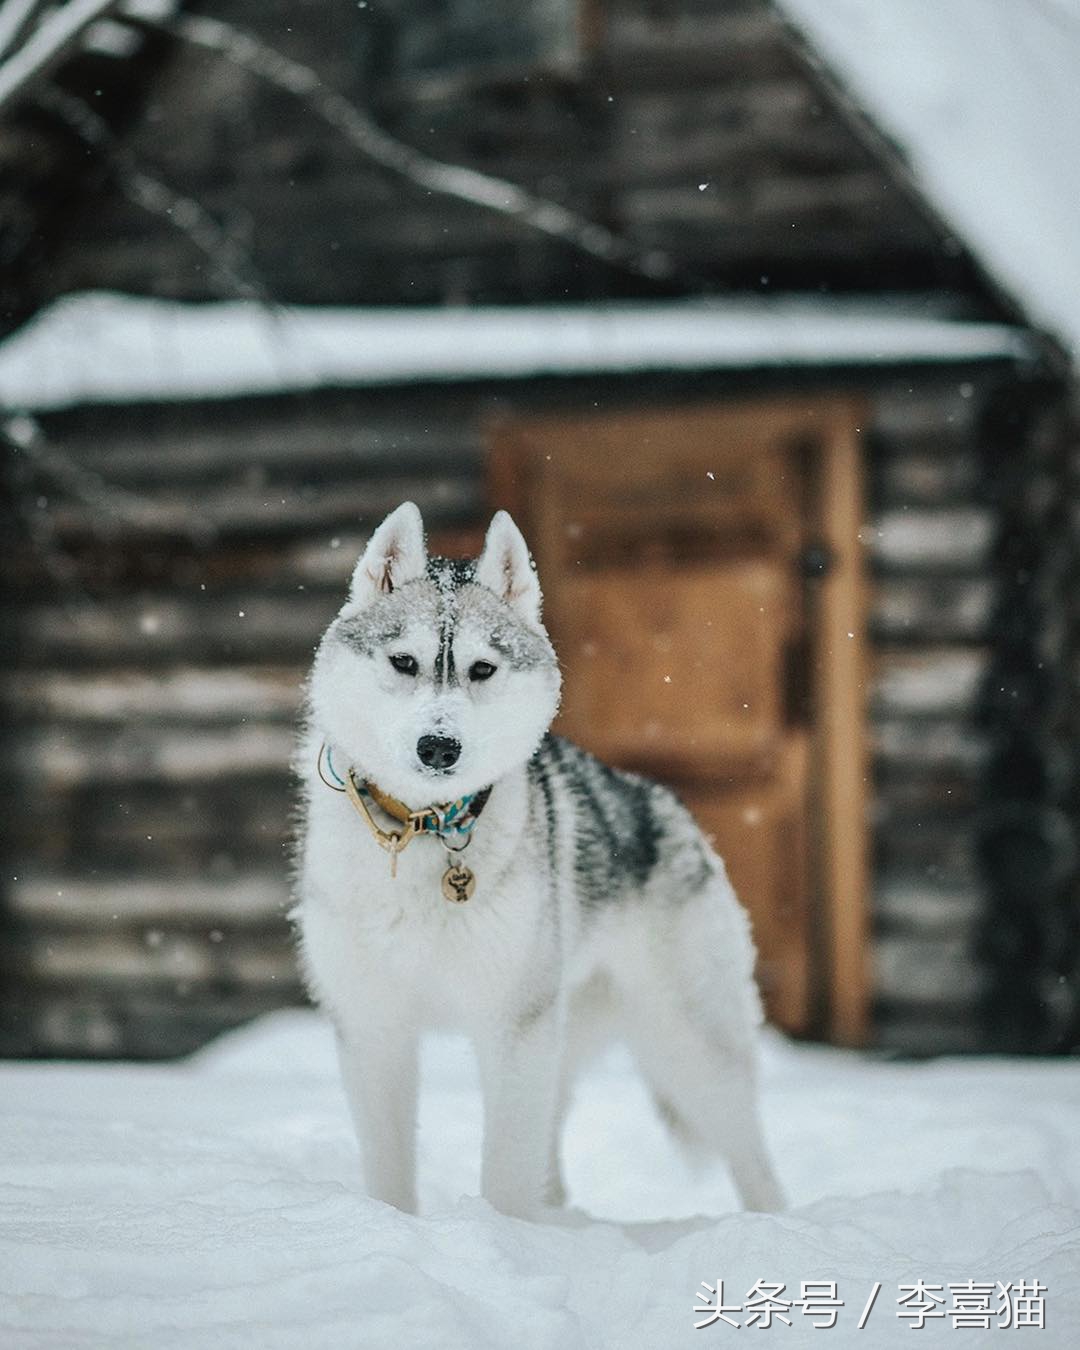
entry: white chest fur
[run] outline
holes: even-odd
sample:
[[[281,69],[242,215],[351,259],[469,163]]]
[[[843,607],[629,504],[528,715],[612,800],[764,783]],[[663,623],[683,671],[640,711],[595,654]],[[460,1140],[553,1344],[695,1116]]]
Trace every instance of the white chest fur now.
[[[317,779],[309,782],[308,825],[301,862],[303,899],[294,914],[300,925],[305,966],[320,999],[338,1017],[350,1016],[359,990],[408,1004],[402,1015],[419,1025],[468,1025],[502,992],[505,981],[519,977],[521,961],[544,955],[559,928],[551,912],[550,875],[533,854],[537,844],[522,827],[528,812],[528,787],[523,770],[498,783],[473,829],[464,857],[475,878],[475,892],[465,904],[449,902],[441,885],[450,859],[441,841],[432,834],[418,834],[398,856],[396,870],[344,793],[333,792]]]

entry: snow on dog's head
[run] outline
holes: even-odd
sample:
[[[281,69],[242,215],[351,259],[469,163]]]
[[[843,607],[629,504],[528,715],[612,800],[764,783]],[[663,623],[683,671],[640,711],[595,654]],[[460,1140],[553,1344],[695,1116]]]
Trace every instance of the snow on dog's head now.
[[[509,514],[499,511],[490,524],[481,556],[476,561],[428,557],[420,512],[410,501],[391,513],[374,533],[353,574],[349,598],[321,642],[310,681],[310,702],[315,729],[364,777],[413,806],[450,800],[485,787],[530,757],[550,723],[558,706],[560,679],[556,658],[540,618],[541,594],[527,546]]]

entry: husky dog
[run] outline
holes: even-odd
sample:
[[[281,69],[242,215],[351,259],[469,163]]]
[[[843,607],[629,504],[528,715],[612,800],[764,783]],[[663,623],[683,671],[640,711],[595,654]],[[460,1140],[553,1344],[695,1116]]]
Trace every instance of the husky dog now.
[[[768,1211],[783,1204],[761,1138],[755,1098],[755,1037],[761,1018],[748,925],[720,861],[675,796],[654,782],[609,768],[548,730],[560,698],[560,669],[541,620],[541,593],[525,541],[507,513],[495,514],[477,561],[428,558],[419,510],[406,502],[377,528],[354,572],[348,599],[319,645],[309,685],[307,727],[298,761],[305,788],[306,826],[300,849],[298,919],[305,977],[336,1027],[341,1069],[372,1197],[414,1211],[418,1034],[443,1025],[467,1032],[477,1052],[484,1102],[482,1193],[501,1212],[526,1217],[564,1202],[557,1141],[576,1071],[614,1032],[627,1039],[662,1114],[679,1138],[723,1154],[746,1207]]]

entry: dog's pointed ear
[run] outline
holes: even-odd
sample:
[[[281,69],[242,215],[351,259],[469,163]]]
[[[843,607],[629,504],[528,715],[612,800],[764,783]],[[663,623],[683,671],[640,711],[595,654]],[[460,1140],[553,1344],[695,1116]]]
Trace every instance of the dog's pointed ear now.
[[[416,504],[405,502],[388,515],[374,532],[354,571],[350,587],[349,605],[366,605],[382,594],[386,594],[423,575],[426,567],[427,555],[422,518]]]
[[[475,580],[514,608],[522,620],[532,627],[539,629],[542,597],[535,569],[523,536],[509,514],[501,509],[494,516],[487,531],[484,548],[476,567]]]

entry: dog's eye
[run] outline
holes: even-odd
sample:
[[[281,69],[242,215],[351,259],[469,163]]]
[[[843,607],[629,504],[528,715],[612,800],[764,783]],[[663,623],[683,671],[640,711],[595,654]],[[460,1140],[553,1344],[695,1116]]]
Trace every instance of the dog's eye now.
[[[472,664],[469,670],[469,679],[475,681],[483,681],[492,677],[496,670],[496,666],[490,662],[483,660],[478,660]]]
[[[411,676],[416,676],[418,672],[418,662],[414,656],[407,654],[394,654],[389,657],[390,662],[394,669],[400,673]]]

